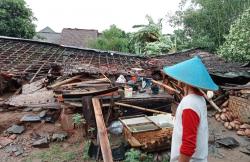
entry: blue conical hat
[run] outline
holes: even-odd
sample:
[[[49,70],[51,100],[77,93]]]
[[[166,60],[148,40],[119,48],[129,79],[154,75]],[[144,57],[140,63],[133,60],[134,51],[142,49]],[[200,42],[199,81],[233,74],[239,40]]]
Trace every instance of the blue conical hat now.
[[[196,57],[193,58],[177,64],[172,66],[166,67],[163,68],[163,72],[167,74],[169,76],[177,80],[192,86],[203,89],[216,91],[217,89],[218,91],[218,87],[211,78],[205,66],[202,62],[200,58],[196,56]]]

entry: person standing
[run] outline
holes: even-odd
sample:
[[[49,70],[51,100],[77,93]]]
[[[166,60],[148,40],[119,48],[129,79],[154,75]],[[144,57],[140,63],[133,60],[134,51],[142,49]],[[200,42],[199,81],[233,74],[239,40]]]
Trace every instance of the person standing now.
[[[172,138],[171,153],[170,162],[207,162],[208,150],[208,136],[207,109],[206,102],[202,94],[199,89],[210,90],[214,91],[218,90],[218,86],[214,83],[209,74],[205,66],[202,62],[200,58],[196,56],[193,58],[169,67],[164,67],[163,72],[169,76],[177,80],[179,85],[184,91],[184,96],[179,105],[176,112],[174,124],[174,128]]]

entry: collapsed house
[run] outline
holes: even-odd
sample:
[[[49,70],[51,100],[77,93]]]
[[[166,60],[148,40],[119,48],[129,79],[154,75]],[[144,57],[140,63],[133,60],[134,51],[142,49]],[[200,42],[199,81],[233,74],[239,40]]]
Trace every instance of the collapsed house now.
[[[73,112],[80,112],[84,117],[86,121],[86,133],[93,134],[89,128],[95,128],[94,135],[98,140],[95,149],[102,150],[103,158],[110,161],[110,149],[105,127],[109,127],[110,132],[117,129],[119,130],[112,133],[120,133],[119,128],[123,125],[126,139],[131,146],[143,149],[147,151],[154,151],[169,148],[171,139],[172,126],[171,117],[165,114],[174,112],[174,103],[178,102],[178,97],[170,93],[168,89],[152,84],[164,79],[161,70],[164,66],[169,66],[197,55],[201,57],[208,69],[211,75],[217,84],[221,85],[221,90],[216,93],[213,101],[209,101],[220,107],[232,107],[233,102],[229,99],[235,100],[235,96],[246,99],[243,102],[249,102],[249,89],[250,67],[235,63],[230,63],[219,57],[199,49],[188,50],[180,53],[167,54],[149,58],[128,54],[70,47],[55,44],[22,39],[5,37],[0,37],[0,94],[10,91],[16,93],[0,102],[3,111],[20,110],[30,111],[35,109],[43,114],[34,114],[23,116],[21,122],[41,122],[39,121],[51,122],[60,119],[62,124],[63,129],[68,130],[74,129],[74,125],[72,121]],[[249,104],[247,104],[244,112],[234,116],[241,123],[249,123]],[[235,121],[227,116],[226,122]],[[97,150],[91,152],[97,153],[94,157],[100,157]],[[228,91],[236,88],[235,94]],[[231,110],[223,110],[223,112],[231,112]],[[123,159],[119,155],[116,159]],[[151,116],[154,114],[160,114],[162,115]],[[173,85],[174,89],[179,89]],[[237,114],[238,108],[234,114]]]

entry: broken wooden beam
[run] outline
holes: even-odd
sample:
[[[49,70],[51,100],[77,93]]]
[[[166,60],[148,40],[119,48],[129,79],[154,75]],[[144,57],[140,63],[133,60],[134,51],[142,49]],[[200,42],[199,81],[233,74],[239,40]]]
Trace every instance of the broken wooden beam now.
[[[64,99],[65,98],[79,98],[85,96],[89,96],[89,95],[93,96],[102,95],[108,93],[113,92],[118,90],[118,87],[116,87],[112,88],[99,90],[95,90],[80,92],[73,92],[75,91],[65,93],[62,95]]]
[[[120,106],[129,107],[127,108],[132,108],[145,111],[159,114],[168,114],[168,113],[161,111],[149,109],[138,106],[128,104],[117,102],[116,102],[113,104]]]
[[[95,116],[96,120],[98,135],[102,152],[103,161],[106,162],[113,162],[112,154],[107,132],[107,128],[106,128],[102,112],[100,102],[98,98],[94,97],[92,100],[94,111]]]
[[[180,91],[173,88],[163,83],[152,79],[152,83],[154,83],[165,88],[178,94],[182,93]]]
[[[105,78],[100,78],[102,79],[98,79],[85,81],[74,83],[65,84],[60,87],[75,87],[80,86],[84,84],[89,84],[104,83],[109,83],[109,81]]]
[[[110,82],[111,85],[112,83],[112,82],[104,73],[100,73]]]
[[[55,88],[60,86],[71,82],[77,79],[81,78],[81,75],[77,75],[77,76],[72,77],[68,79],[58,82],[55,83],[47,87],[50,88]]]
[[[75,88],[86,87],[107,87],[111,85],[107,83],[102,83],[92,84],[84,83],[86,84],[82,84],[74,87],[77,87]]]

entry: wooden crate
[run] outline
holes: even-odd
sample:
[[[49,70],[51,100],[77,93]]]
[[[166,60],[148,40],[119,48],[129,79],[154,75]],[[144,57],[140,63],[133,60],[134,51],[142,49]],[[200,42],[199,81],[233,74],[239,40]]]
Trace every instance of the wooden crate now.
[[[122,122],[124,126],[124,135],[125,137],[132,147],[137,147],[142,149],[146,151],[158,151],[166,149],[170,149],[171,145],[171,140],[173,128],[172,127],[164,126],[162,127],[152,120],[150,120],[150,117],[145,116],[145,118],[136,116],[138,117],[132,118],[130,116],[131,122],[132,123],[127,123],[123,120],[121,119]],[[134,130],[133,127],[137,127]],[[141,129],[144,128],[146,129]]]
[[[246,123],[250,123],[250,100],[245,99],[240,97],[232,96],[230,96],[229,99],[229,107],[228,105],[229,110],[233,112],[234,117],[238,118],[241,122]]]

